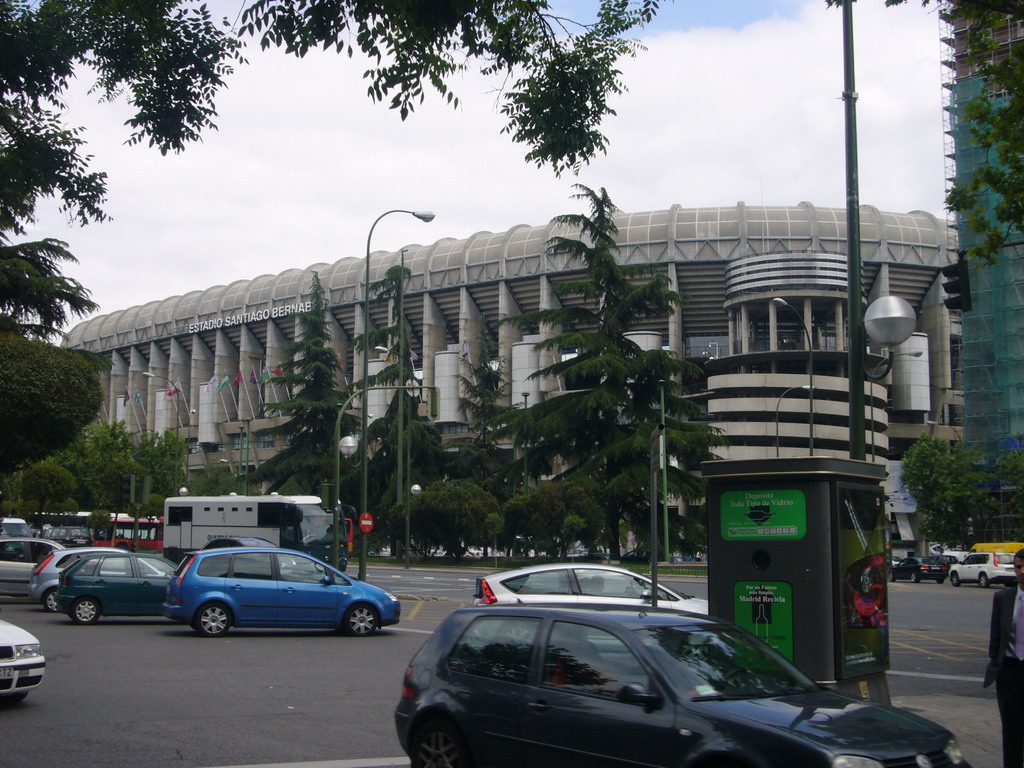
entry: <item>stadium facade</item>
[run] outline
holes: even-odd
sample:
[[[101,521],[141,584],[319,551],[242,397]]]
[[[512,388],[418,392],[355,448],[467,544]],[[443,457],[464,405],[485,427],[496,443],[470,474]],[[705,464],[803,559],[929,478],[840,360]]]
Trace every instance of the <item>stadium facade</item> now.
[[[803,204],[787,207],[737,205],[726,207],[673,208],[617,215],[619,256],[624,263],[649,265],[667,275],[672,286],[690,298],[673,316],[634,329],[639,344],[668,350],[701,364],[706,376],[696,389],[709,421],[729,439],[721,458],[815,455],[848,456],[846,210]],[[110,357],[102,419],[124,421],[132,431],[173,429],[188,442],[190,471],[220,459],[257,466],[280,448],[271,438],[256,437],[257,429],[277,423],[265,406],[288,396],[274,381],[297,329],[296,315],[308,306],[311,273],[316,272],[327,293],[333,344],[348,375],[360,376],[363,360],[351,341],[363,333],[364,259],[351,257],[187,293],[86,320],[70,331],[66,344]],[[551,223],[438,241],[370,255],[370,281],[375,282],[402,258],[411,275],[404,294],[411,342],[424,384],[439,388],[441,433],[454,434],[473,430],[458,408],[462,360],[476,355],[481,332],[490,332],[512,377],[507,404],[535,403],[560,391],[560,381],[528,377],[551,362],[533,346],[554,329],[537,328],[525,333],[502,319],[559,304],[553,285],[579,276],[583,265],[545,252],[552,235],[576,235]],[[865,385],[868,460],[887,464],[898,481],[901,451],[923,432],[944,435],[959,413],[960,395],[952,383],[958,327],[943,304],[940,269],[955,259],[955,242],[945,222],[926,212],[892,213],[861,206],[861,242],[865,299],[892,294],[907,300],[918,314],[917,332],[896,354],[888,380]],[[914,541],[911,507],[895,481],[890,493],[896,540]],[[388,302],[370,302],[370,327],[390,326]],[[370,416],[383,414],[387,392],[370,393]],[[385,366],[385,353],[371,349],[370,374]],[[883,365],[882,350],[868,350],[868,368]]]

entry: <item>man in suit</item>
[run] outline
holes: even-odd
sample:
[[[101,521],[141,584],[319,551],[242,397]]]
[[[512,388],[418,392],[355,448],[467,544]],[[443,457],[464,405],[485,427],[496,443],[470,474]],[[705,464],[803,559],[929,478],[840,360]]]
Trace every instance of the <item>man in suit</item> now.
[[[995,681],[1002,730],[1003,768],[1024,768],[1024,548],[1014,554],[1014,570],[1018,584],[1011,589],[1001,590],[994,595],[990,632],[989,654],[990,660],[985,673],[984,684],[985,688]]]

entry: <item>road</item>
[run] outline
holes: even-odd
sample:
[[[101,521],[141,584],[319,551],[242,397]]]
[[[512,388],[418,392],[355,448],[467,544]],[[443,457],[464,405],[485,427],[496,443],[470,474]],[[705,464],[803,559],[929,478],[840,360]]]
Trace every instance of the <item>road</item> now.
[[[471,603],[477,572],[370,567],[367,579],[404,596],[402,624],[369,638],[348,638],[322,631],[234,630],[222,639],[206,639],[163,619],[104,619],[96,626],[75,626],[63,615],[46,614],[28,602],[0,597],[0,616],[33,632],[42,641],[49,665],[43,685],[19,705],[0,706],[5,735],[0,750],[5,765],[52,765],[64,768],[125,768],[139,766],[203,768],[329,761],[343,767],[403,764],[391,717],[406,663],[437,623],[454,608]],[[1000,761],[992,751],[998,721],[993,691],[980,688],[992,591],[948,585],[897,583],[890,592],[892,671],[887,678],[895,704],[916,708],[953,729],[964,742],[974,768],[997,768]],[[675,589],[706,597],[705,582],[671,579],[664,581]],[[949,706],[954,711],[935,710],[935,701]]]

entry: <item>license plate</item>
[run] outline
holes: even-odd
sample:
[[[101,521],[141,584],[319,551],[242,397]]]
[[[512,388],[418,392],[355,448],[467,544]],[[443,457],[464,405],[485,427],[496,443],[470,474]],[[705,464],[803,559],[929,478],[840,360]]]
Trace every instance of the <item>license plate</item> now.
[[[9,679],[14,677],[15,670],[12,668],[0,668],[0,679]]]

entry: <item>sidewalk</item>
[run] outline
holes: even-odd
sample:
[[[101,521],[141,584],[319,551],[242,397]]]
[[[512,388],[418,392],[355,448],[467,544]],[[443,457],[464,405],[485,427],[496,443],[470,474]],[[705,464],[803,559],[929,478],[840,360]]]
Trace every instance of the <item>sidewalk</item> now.
[[[893,706],[905,709],[940,724],[954,733],[965,756],[972,768],[1002,768],[1002,757],[999,715],[995,700],[977,697],[931,694],[933,695],[892,697]]]

